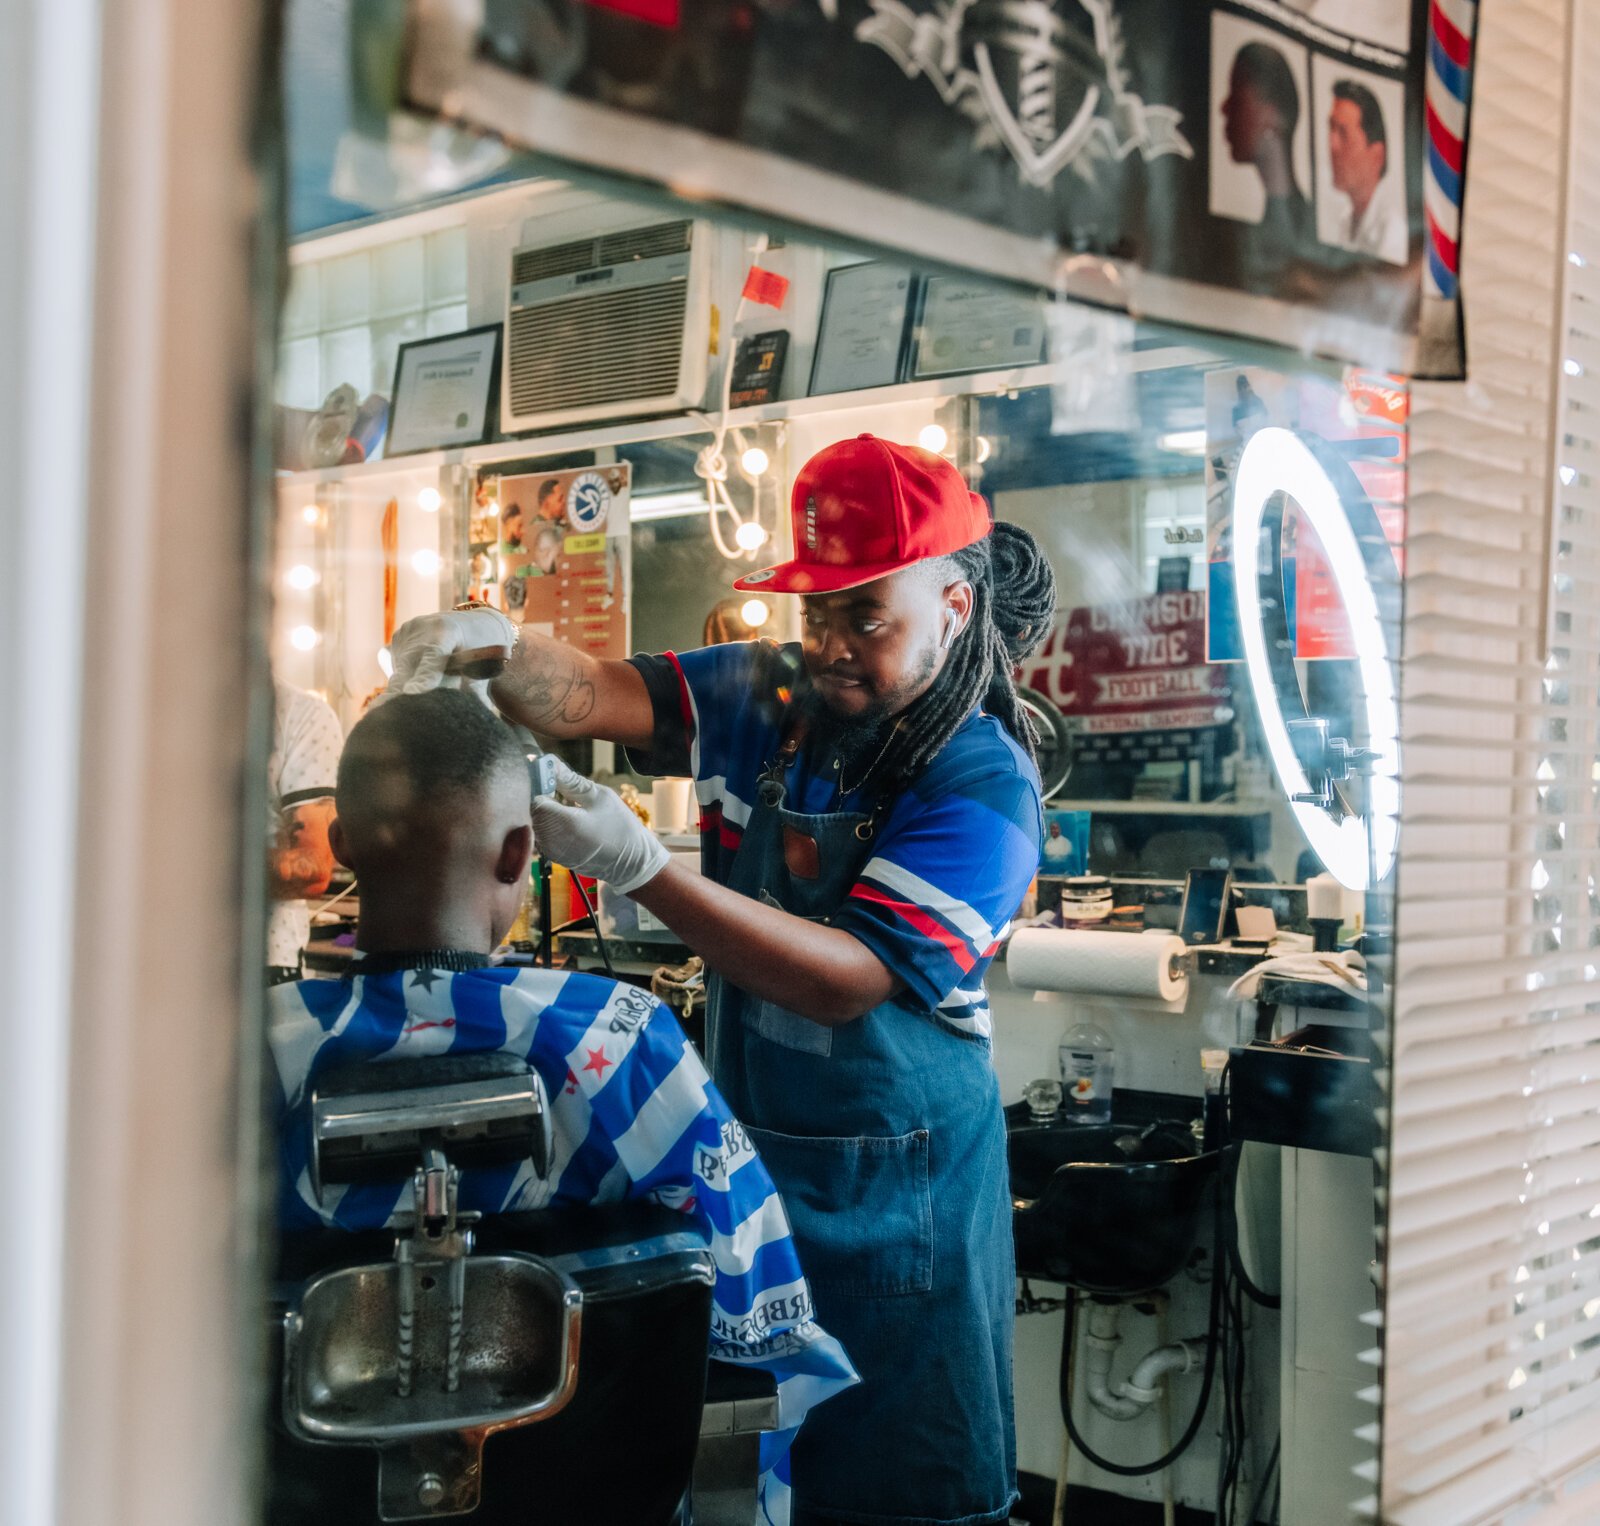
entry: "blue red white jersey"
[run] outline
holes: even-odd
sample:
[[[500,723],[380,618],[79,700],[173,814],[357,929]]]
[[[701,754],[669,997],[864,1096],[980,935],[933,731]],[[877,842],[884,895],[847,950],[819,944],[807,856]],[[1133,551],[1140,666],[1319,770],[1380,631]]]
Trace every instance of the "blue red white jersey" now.
[[[976,709],[921,775],[891,802],[875,833],[873,851],[833,923],[864,942],[903,984],[900,1002],[961,1033],[987,1040],[993,1032],[984,976],[1039,865],[1042,824],[1040,781],[1033,762],[997,719]],[[757,781],[782,744],[792,687],[803,681],[799,647],[755,641],[631,659],[645,679],[656,712],[651,749],[632,755],[641,772],[692,776],[700,806],[703,867],[708,876],[725,883],[757,795]],[[870,810],[872,801],[863,789],[839,795],[839,775],[802,749],[786,775],[788,809],[807,814]]]
[[[315,1078],[338,1065],[492,1051],[524,1058],[540,1077],[551,1104],[554,1151],[542,1180],[527,1162],[516,1168],[462,1171],[460,1206],[483,1213],[588,1204],[647,1196],[683,1212],[706,1233],[715,1263],[711,1355],[771,1371],[779,1381],[780,1429],[762,1438],[762,1519],[778,1526],[788,1521],[790,1442],[809,1407],[858,1380],[843,1348],[815,1323],[811,1299],[781,1199],[742,1126],[732,1116],[673,1015],[648,993],[613,980],[539,969],[411,970],[362,975],[281,985],[269,991],[269,1040],[280,1086],[281,1222],[288,1228],[321,1224],[352,1229],[381,1227],[410,1202],[410,1183],[332,1187],[319,1202],[309,1179],[309,1098]]]

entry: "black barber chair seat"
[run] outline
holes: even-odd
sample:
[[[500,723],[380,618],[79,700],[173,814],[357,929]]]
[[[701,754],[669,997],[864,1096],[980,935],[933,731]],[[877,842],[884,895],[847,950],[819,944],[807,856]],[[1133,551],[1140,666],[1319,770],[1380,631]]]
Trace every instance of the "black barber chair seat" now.
[[[680,1244],[686,1225],[682,1214],[646,1202],[610,1207],[500,1216],[479,1225],[475,1255],[511,1250],[548,1257],[560,1265],[588,1261],[571,1272],[584,1295],[577,1387],[571,1401],[551,1418],[495,1433],[483,1445],[481,1502],[473,1513],[456,1519],[485,1526],[687,1526],[686,1496],[695,1464],[705,1395],[711,1292],[700,1254],[653,1252],[668,1236]],[[371,1446],[333,1446],[299,1439],[276,1414],[272,1428],[267,1526],[364,1526],[378,1523],[378,1452]],[[284,1270],[291,1277],[388,1256],[392,1234],[348,1236],[331,1230],[285,1243]],[[282,1373],[284,1296],[276,1308],[274,1370]],[[621,1253],[621,1263],[604,1256],[609,1249]]]
[[[569,1379],[549,1409],[486,1435],[435,1426],[424,1436],[411,1418],[439,1401],[439,1373],[428,1371],[425,1348],[440,1354],[438,1330],[430,1349],[416,1317],[411,1324],[421,1408],[396,1398],[397,1349],[393,1305],[366,1319],[364,1337],[333,1336],[306,1313],[319,1293],[349,1285],[367,1296],[413,1274],[435,1302],[452,1263],[428,1259],[408,1271],[394,1231],[319,1230],[285,1235],[280,1246],[271,1327],[279,1401],[272,1406],[266,1517],[269,1526],[375,1526],[379,1521],[451,1519],[477,1526],[701,1526],[752,1518],[759,1432],[776,1424],[775,1388],[766,1374],[731,1372],[718,1379],[719,1401],[707,1406],[707,1351],[714,1267],[704,1239],[685,1216],[651,1202],[490,1216],[471,1226],[464,1295],[451,1322],[465,1331],[462,1379],[544,1365],[553,1335],[498,1341],[483,1323],[500,1305],[478,1303],[496,1266],[536,1261],[543,1276],[567,1286],[567,1364],[548,1363]],[[454,1154],[478,1164],[530,1158],[542,1171],[548,1151],[542,1092],[528,1067],[504,1061],[442,1059],[362,1067],[318,1083],[328,1106],[313,1108],[313,1182],[398,1179],[397,1166]],[[350,1444],[328,1439],[309,1422],[370,1403],[381,1407],[399,1423]],[[506,1077],[509,1097],[520,1085],[534,1113],[518,1118],[494,1094],[493,1076]],[[417,1171],[416,1220],[439,1227],[424,1215],[424,1172]],[[345,1322],[362,1325],[360,1298],[353,1298]],[[524,1384],[512,1377],[499,1397],[513,1401]],[[481,1118],[470,1111],[485,1097],[489,1106]]]

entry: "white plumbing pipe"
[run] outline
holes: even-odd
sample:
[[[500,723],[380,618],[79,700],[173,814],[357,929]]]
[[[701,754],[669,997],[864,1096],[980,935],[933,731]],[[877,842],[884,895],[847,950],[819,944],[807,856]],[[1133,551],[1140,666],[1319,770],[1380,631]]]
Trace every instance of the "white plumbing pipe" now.
[[[1155,1348],[1139,1361],[1130,1377],[1111,1389],[1109,1379],[1115,1352],[1121,1341],[1118,1326],[1121,1304],[1093,1304],[1086,1340],[1086,1390],[1090,1403],[1109,1418],[1125,1421],[1141,1415],[1161,1395],[1163,1380],[1170,1374],[1192,1372],[1203,1362],[1206,1346],[1204,1340],[1182,1340]]]
[[[1128,1379],[1118,1386],[1116,1393],[1143,1406],[1150,1404],[1159,1396],[1164,1378],[1171,1374],[1186,1374],[1199,1368],[1203,1363],[1206,1344],[1204,1340],[1180,1340],[1153,1350],[1142,1359]]]

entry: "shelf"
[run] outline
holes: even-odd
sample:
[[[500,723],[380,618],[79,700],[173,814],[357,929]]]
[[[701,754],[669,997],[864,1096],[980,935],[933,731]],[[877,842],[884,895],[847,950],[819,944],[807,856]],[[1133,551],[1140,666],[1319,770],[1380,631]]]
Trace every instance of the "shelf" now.
[[[456,465],[472,468],[577,451],[683,437],[712,431],[711,417],[702,411],[516,437],[474,447],[420,453],[353,465],[276,473],[279,487],[312,489],[327,484],[370,482]],[[871,389],[784,400],[754,408],[729,410],[725,421],[730,428],[833,414],[855,414],[865,408],[952,397],[994,395],[1053,384],[1073,368],[1071,363],[1042,364],[989,372],[969,373]],[[1215,352],[1189,346],[1170,346],[1132,352],[1123,359],[1129,372],[1155,371],[1216,362]]]
[[[1080,811],[1103,815],[1154,815],[1196,817],[1244,817],[1270,814],[1276,802],[1271,796],[1258,799],[1232,802],[1205,802],[1116,800],[1110,801],[1049,799],[1043,803],[1047,811]]]

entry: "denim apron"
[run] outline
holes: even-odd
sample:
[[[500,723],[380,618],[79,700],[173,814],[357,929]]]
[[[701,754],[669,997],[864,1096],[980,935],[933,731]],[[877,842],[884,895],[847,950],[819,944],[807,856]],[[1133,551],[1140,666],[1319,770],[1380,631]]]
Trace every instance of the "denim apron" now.
[[[791,1457],[796,1526],[819,1517],[882,1526],[968,1526],[1006,1521],[1016,1496],[1011,1362],[1015,1283],[1003,1111],[988,1044],[889,1001],[843,1026],[825,1027],[713,977],[709,984],[707,1044],[713,1075],[736,1116],[744,1122],[784,1199],[821,1325],[843,1343],[863,1382],[814,1409],[801,1429]],[[726,883],[737,891],[801,917],[826,922],[840,908],[871,854],[877,819],[856,813],[802,814],[785,809],[785,772],[798,747],[791,739],[765,774]]]

